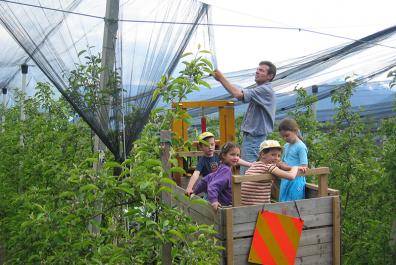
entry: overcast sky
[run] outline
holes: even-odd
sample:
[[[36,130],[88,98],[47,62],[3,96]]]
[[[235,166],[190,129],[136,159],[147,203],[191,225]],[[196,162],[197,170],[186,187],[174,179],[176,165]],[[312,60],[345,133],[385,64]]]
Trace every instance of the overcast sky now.
[[[360,38],[385,28],[396,25],[396,1],[380,0],[375,1],[345,0],[318,1],[312,0],[278,0],[274,1],[256,0],[203,0],[212,6],[213,23],[266,26],[296,27],[354,39]],[[303,31],[280,29],[271,29],[224,27],[215,27],[214,31],[219,68],[227,72],[255,67],[258,61],[265,59],[271,60],[276,62],[304,55],[347,42],[349,40]],[[387,44],[396,48],[395,39]]]

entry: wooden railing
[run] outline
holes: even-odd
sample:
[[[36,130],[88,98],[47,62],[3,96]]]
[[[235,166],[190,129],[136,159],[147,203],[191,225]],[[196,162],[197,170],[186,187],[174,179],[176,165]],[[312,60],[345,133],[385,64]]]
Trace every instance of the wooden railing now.
[[[233,207],[237,207],[241,205],[241,184],[248,181],[251,182],[269,182],[274,180],[277,178],[271,174],[261,174],[259,175],[233,175],[232,180],[232,189]],[[329,167],[322,167],[309,169],[304,173],[304,176],[318,176],[318,197],[328,196],[329,191],[328,184],[328,176],[330,172]]]

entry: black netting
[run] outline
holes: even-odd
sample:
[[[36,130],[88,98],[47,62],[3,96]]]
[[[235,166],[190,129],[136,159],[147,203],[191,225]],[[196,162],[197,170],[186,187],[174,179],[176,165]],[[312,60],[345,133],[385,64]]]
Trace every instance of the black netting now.
[[[118,159],[122,160],[132,147],[132,142],[137,138],[145,123],[151,110],[158,103],[151,100],[153,91],[161,76],[173,72],[177,74],[180,55],[186,50],[195,50],[198,43],[203,44],[204,48],[214,52],[212,60],[215,66],[223,58],[216,58],[216,52],[223,47],[215,47],[216,33],[224,37],[224,31],[236,39],[241,37],[232,34],[233,26],[214,25],[207,5],[199,1],[189,0],[120,0],[115,63],[113,70],[117,72],[121,89],[115,90],[100,90],[97,82],[93,91],[82,85],[71,90],[69,80],[71,71],[78,71],[78,65],[86,63],[84,56],[97,56],[102,50],[105,19],[106,1],[86,0],[52,0],[10,1],[0,0],[0,21],[4,28],[0,33],[6,37],[0,40],[3,51],[0,57],[0,86],[10,88],[20,85],[20,64],[26,63],[31,66],[29,70],[29,84],[33,85],[35,81],[43,81],[42,72],[49,79]],[[307,87],[318,85],[323,88],[330,84],[326,89],[320,89],[318,97],[323,100],[329,97],[332,90],[342,87],[338,81],[342,80],[348,75],[356,74],[356,80],[358,84],[364,83],[396,66],[395,37],[396,27],[390,27],[363,38],[317,52],[284,61],[274,61],[278,68],[278,74],[273,84],[279,100],[279,114],[295,107],[292,89],[297,85]],[[230,99],[229,94],[212,79],[206,79],[214,87],[211,91],[203,87],[201,91],[192,94],[189,99],[196,100]],[[231,82],[243,87],[253,86],[255,69],[247,69],[226,74]],[[265,31],[265,27],[247,27],[245,31],[248,37],[236,53],[243,53],[250,48],[249,44],[259,39],[258,35]],[[268,58],[270,52],[263,48],[264,54],[257,54],[257,63]],[[265,32],[265,40],[263,46],[269,39],[272,43],[278,41]],[[379,104],[366,111],[372,113],[378,113]],[[82,56],[77,56],[81,50],[87,50]],[[192,110],[199,116],[202,110]],[[282,33],[287,34],[291,29],[285,29]],[[2,34],[5,28],[10,35]],[[294,46],[292,37],[289,45]],[[11,96],[13,90],[9,89]]]
[[[83,86],[70,89],[69,79],[71,71],[78,70],[77,65],[85,62],[77,55],[81,50],[88,48],[86,56],[96,55],[101,51],[105,9],[105,1],[39,1],[18,1],[21,5],[8,2],[0,2],[0,19],[2,24],[41,70],[80,115],[90,126],[118,160],[122,160],[132,147],[132,143],[138,136],[146,122],[150,112],[156,103],[151,100],[153,91],[162,75],[171,73],[176,67],[178,60],[196,31],[199,22],[207,23],[208,6],[199,2],[191,0],[143,1],[120,1],[120,20],[116,45],[117,49],[115,69],[120,79],[122,91],[100,91],[98,86],[95,91]],[[187,24],[137,23],[133,21],[128,21],[128,18],[157,21],[183,21]],[[125,151],[122,141],[125,130]],[[84,17],[81,13],[90,15]],[[24,55],[22,60],[26,60]]]

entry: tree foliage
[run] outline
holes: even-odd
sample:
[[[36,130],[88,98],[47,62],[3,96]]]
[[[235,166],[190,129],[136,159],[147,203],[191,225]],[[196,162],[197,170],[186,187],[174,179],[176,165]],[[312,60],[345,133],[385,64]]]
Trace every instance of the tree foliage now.
[[[0,133],[0,151],[2,158],[0,165],[0,243],[6,248],[7,264],[161,264],[161,247],[166,242],[172,244],[172,259],[175,264],[219,264],[220,250],[212,226],[195,224],[181,211],[165,205],[161,199],[161,192],[166,188],[163,183],[170,185],[174,184],[168,177],[169,172],[163,170],[159,157],[159,131],[169,127],[171,115],[157,110],[153,112],[150,120],[128,159],[121,164],[108,160],[104,165],[104,170],[99,172],[93,170],[92,165],[97,160],[91,149],[91,130],[82,122],[73,123],[69,120],[76,115],[62,99],[54,100],[49,84],[39,83],[35,96],[11,108],[2,111],[6,116],[4,132]],[[186,69],[168,91],[170,93],[191,81],[201,84],[199,71],[209,63],[202,58],[195,58],[191,64],[185,63]],[[78,72],[73,73],[77,80],[86,80],[90,84],[96,83],[99,69],[93,69],[97,58],[88,59],[88,64],[77,68]],[[24,103],[27,118],[24,122],[19,119],[19,106]],[[97,96],[93,95],[88,101],[98,107],[101,103],[92,100]],[[90,233],[92,225],[99,228],[99,233]],[[120,169],[120,175],[114,175],[114,167]],[[102,216],[100,224],[94,217]],[[187,88],[184,92],[178,94],[188,93],[191,89]]]
[[[315,101],[314,97],[307,94],[305,90],[301,88],[297,90],[299,96],[297,102],[297,109],[289,114],[297,120],[309,150],[309,166],[326,166],[330,168],[329,187],[340,190],[342,207],[342,258],[343,264],[391,264],[395,259],[395,250],[390,243],[391,228],[396,216],[395,153],[395,138],[396,124],[394,118],[375,123],[360,117],[360,113],[352,112],[350,99],[356,86],[352,79],[347,78],[345,86],[333,92],[331,99],[335,107],[335,114],[332,122],[320,124],[315,120],[312,111],[312,105]]]

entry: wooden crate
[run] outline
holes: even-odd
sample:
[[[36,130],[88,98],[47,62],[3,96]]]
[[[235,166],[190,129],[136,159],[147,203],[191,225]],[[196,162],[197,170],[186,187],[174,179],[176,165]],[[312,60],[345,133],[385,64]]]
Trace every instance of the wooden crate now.
[[[300,241],[295,264],[313,265],[314,264],[339,264],[340,254],[340,213],[339,196],[327,196],[296,201],[296,203],[292,202],[272,203],[263,205],[220,208],[216,213],[210,205],[192,204],[189,198],[184,195],[184,189],[177,187],[173,187],[176,197],[171,199],[171,205],[179,208],[189,215],[193,220],[199,224],[214,224],[215,229],[219,232],[217,236],[222,244],[226,249],[222,252],[222,264],[252,264],[247,261],[253,234],[258,214],[263,209],[273,212],[298,217],[296,205],[304,222],[304,227]]]

